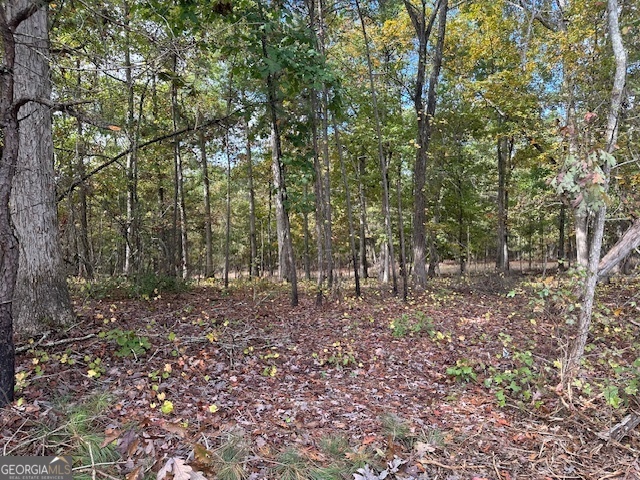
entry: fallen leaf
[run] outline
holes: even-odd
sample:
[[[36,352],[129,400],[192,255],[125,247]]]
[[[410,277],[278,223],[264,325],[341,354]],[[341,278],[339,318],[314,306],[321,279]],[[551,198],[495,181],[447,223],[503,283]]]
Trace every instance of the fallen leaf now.
[[[198,471],[194,471],[192,467],[186,464],[185,461],[178,457],[171,457],[163,467],[158,471],[157,480],[162,480],[166,478],[168,473],[173,473],[173,480],[207,480],[202,473]]]
[[[125,476],[126,480],[138,480],[138,479],[143,477],[143,466],[138,466],[138,467]]]

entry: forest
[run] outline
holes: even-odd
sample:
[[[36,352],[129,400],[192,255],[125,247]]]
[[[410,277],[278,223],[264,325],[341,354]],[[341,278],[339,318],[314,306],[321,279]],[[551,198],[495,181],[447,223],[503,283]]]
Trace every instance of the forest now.
[[[71,456],[74,478],[143,480],[337,479],[384,480],[640,479],[640,271],[640,149],[637,91],[640,85],[640,5],[630,0],[0,0],[0,446],[3,456]]]

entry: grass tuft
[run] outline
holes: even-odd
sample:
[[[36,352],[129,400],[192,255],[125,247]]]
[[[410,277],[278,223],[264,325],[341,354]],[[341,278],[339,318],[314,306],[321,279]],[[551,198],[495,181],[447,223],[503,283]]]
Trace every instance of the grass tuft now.
[[[280,453],[276,458],[276,464],[273,469],[274,477],[280,480],[309,480],[309,473],[311,469],[310,462],[301,454],[297,450],[290,448]]]
[[[212,463],[216,472],[216,478],[219,480],[242,480],[248,477],[245,466],[249,456],[250,450],[248,443],[243,434],[236,432],[230,432],[217,449],[213,453]]]

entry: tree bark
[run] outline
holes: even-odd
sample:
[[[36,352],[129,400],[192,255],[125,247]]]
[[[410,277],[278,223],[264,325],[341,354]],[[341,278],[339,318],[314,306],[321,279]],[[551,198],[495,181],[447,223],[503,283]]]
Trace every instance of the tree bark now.
[[[509,165],[513,146],[513,139],[506,137],[499,137],[497,146],[498,168],[497,216],[498,217],[497,234],[497,244],[496,267],[499,271],[504,272],[509,271],[508,236],[508,194],[507,181]]]
[[[320,162],[319,153],[317,119],[317,93],[314,89],[311,93],[311,119],[314,175],[314,192],[315,214],[316,246],[317,264],[316,305],[321,306],[323,298],[323,289],[325,277],[325,256],[324,258],[326,244],[325,239],[326,231],[324,227],[326,220],[326,206],[324,202],[324,185],[322,168]]]
[[[229,133],[227,129],[225,133],[224,145],[227,162],[226,181],[225,217],[225,242],[224,253],[225,257],[224,266],[224,286],[226,290],[229,286],[230,253],[231,229],[231,159],[229,143]]]
[[[271,124],[272,160],[272,168],[274,187],[276,191],[275,201],[279,259],[279,279],[287,279],[291,285],[290,303],[293,307],[298,305],[297,275],[287,205],[287,195],[284,166],[282,160],[282,150],[277,109],[278,98],[275,80],[270,72],[267,77],[267,90],[268,108]],[[268,60],[267,41],[264,32],[261,38],[263,58]]]
[[[423,0],[420,10],[410,0],[404,0],[405,7],[413,25],[418,42],[418,59],[413,97],[414,106],[417,118],[416,157],[414,167],[414,206],[412,239],[413,249],[413,275],[415,286],[419,289],[426,287],[427,277],[426,260],[427,242],[425,226],[426,218],[426,199],[425,188],[427,172],[427,152],[431,138],[431,124],[436,108],[436,88],[442,62],[448,4],[447,0],[438,0],[428,20],[426,16],[426,5]],[[427,47],[436,18],[439,22],[438,39],[429,82],[426,106],[423,99],[426,77],[427,53]]]
[[[19,247],[12,220],[12,212],[9,204],[12,184],[15,175],[19,152],[19,137],[18,108],[13,104],[14,96],[14,74],[16,51],[12,13],[17,10],[16,4],[0,4],[0,31],[3,53],[0,65],[0,117],[3,139],[3,146],[1,150],[0,173],[0,408],[12,402],[14,398],[15,372],[15,350],[13,334],[13,304],[19,261]]]
[[[601,280],[606,277],[613,268],[635,249],[640,245],[640,219],[636,219],[622,237],[606,254],[600,261],[598,267],[598,280]]]
[[[349,242],[351,253],[355,284],[355,292],[357,298],[361,296],[360,280],[358,261],[355,239],[355,231],[353,217],[353,212],[348,179],[347,177],[341,142],[339,128],[334,118],[333,121],[333,126],[336,145],[343,183],[347,211],[347,215],[349,230]]]
[[[365,155],[358,157],[355,169],[357,173],[358,181],[358,191],[360,208],[359,221],[360,232],[359,239],[359,263],[362,273],[362,277],[365,279],[369,278],[368,271],[367,250],[366,239],[367,226],[366,205],[366,199],[364,189],[363,179],[365,175],[365,164],[366,158]]]
[[[559,234],[557,258],[559,271],[563,271],[566,270],[567,266],[565,263],[566,259],[565,241],[566,219],[566,206],[561,203],[558,221],[558,234]]]
[[[137,191],[138,182],[137,135],[137,129],[135,124],[134,85],[131,58],[130,31],[129,25],[130,11],[129,3],[125,0],[124,5],[125,65],[125,81],[127,89],[127,117],[126,126],[130,149],[126,159],[127,194],[126,209],[125,244],[125,255],[123,273],[128,276],[137,271],[136,259],[140,254],[139,249],[137,213],[138,196]]]
[[[593,235],[590,250],[589,261],[582,298],[582,308],[578,319],[576,336],[570,342],[568,355],[563,366],[561,380],[563,388],[567,388],[578,373],[586,344],[592,317],[596,286],[601,272],[605,270],[599,268],[606,215],[606,201],[598,210],[595,217]],[[616,150],[619,126],[619,117],[626,80],[627,58],[627,53],[623,43],[619,25],[618,0],[607,0],[607,16],[610,36],[615,62],[615,69],[605,136],[605,150],[609,155]],[[605,192],[610,179],[610,165],[605,161],[602,169],[605,179]],[[607,264],[612,263],[611,259],[629,247],[621,247],[619,242],[614,248],[614,252],[609,259],[606,254]],[[637,235],[633,224],[631,230],[630,239]],[[629,245],[636,242],[624,242],[622,243]]]
[[[201,165],[203,178],[203,191],[204,211],[205,255],[205,277],[211,277],[213,273],[213,259],[212,236],[211,208],[210,193],[210,184],[205,135],[203,131],[199,131],[198,135]]]
[[[401,183],[402,179],[402,165],[401,161],[398,165],[398,173],[396,186],[397,206],[398,227],[399,235],[400,254],[401,264],[401,272],[403,280],[403,284],[402,297],[405,302],[407,300],[408,292],[408,268],[406,260],[404,228],[402,202],[402,187]]]
[[[188,277],[188,243],[186,219],[186,211],[184,193],[184,180],[181,150],[179,138],[174,138],[173,143],[174,177],[174,241],[178,244],[178,224],[179,226],[179,257],[176,271],[179,272],[181,278],[185,281]],[[172,59],[173,78],[171,81],[171,106],[172,124],[175,132],[178,128],[178,89],[176,80],[177,74],[177,56],[175,53]]]
[[[39,103],[29,102],[20,109],[20,148],[11,197],[14,227],[20,244],[20,259],[13,308],[16,330],[24,334],[33,335],[73,322],[74,316],[64,272],[60,245],[56,205],[51,114],[49,108]],[[38,8],[36,12],[17,27],[15,33],[16,38],[14,76],[14,99],[24,98],[50,100],[51,92],[48,61],[49,57],[47,15],[47,8]],[[9,11],[17,12],[34,4],[28,0],[17,0],[8,4]]]
[[[249,127],[248,122],[245,126],[246,134],[246,152],[247,168],[249,195],[249,229],[250,251],[249,273],[252,278],[256,278],[260,275],[258,263],[256,225],[255,202],[255,194],[253,174],[253,163]]]

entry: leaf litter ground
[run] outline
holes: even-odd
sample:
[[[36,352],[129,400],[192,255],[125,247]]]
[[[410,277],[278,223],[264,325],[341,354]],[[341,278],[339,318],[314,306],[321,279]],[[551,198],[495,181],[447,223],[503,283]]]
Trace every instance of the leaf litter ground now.
[[[299,307],[289,307],[286,291],[266,284],[240,286],[227,292],[215,287],[196,287],[187,293],[158,295],[149,299],[108,299],[77,302],[78,323],[66,334],[24,345],[17,359],[19,401],[2,412],[0,437],[4,455],[66,454],[74,440],[56,440],[52,433],[72,421],[64,413],[98,395],[105,405],[92,420],[98,449],[113,450],[114,458],[100,462],[92,449],[80,461],[77,472],[107,478],[234,478],[493,479],[571,479],[640,478],[638,433],[632,432],[620,442],[602,440],[598,434],[617,423],[631,408],[610,408],[602,399],[556,393],[551,363],[560,356],[557,318],[535,312],[522,280],[483,276],[468,282],[450,278],[435,281],[428,290],[405,303],[372,284],[358,300],[345,292],[317,307],[314,295],[302,295]],[[498,372],[518,372],[516,358],[527,350],[537,366],[535,381],[512,388],[500,407],[498,394],[482,382]],[[637,310],[632,301],[637,284],[627,283],[603,292],[611,319],[607,324],[608,332],[619,332]],[[294,451],[302,461],[293,477],[281,455]],[[634,345],[620,345],[622,363],[639,357]],[[222,456],[228,442],[237,442],[235,453],[242,456],[235,464]],[[334,457],[326,445],[337,438],[345,445]],[[345,468],[331,475],[330,465],[336,462]],[[623,342],[629,338],[621,335],[608,340]],[[529,389],[518,397],[518,388]],[[82,437],[81,430],[68,435]],[[504,378],[520,381],[509,373]]]

